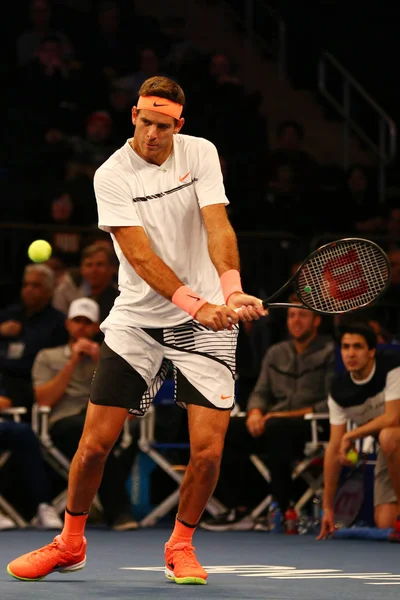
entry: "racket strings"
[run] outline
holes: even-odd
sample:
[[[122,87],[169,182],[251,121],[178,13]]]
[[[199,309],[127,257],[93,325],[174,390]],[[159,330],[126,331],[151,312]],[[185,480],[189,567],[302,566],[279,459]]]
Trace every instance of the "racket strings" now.
[[[385,256],[379,247],[358,241],[353,243],[333,244],[323,248],[317,253],[302,267],[297,278],[299,291],[304,302],[311,308],[327,312],[346,312],[367,304],[376,298],[386,287],[389,276],[389,267]]]

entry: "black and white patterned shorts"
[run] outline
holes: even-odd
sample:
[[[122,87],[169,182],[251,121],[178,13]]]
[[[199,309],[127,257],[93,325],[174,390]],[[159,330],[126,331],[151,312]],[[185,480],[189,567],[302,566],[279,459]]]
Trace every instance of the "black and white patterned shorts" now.
[[[190,321],[174,327],[161,329],[145,329],[129,327],[122,328],[108,328],[105,332],[105,339],[101,348],[99,364],[92,381],[91,400],[94,404],[127,408],[131,413],[141,416],[145,414],[166,377],[168,370],[172,366],[175,382],[175,402],[184,409],[187,404],[194,404],[222,410],[231,410],[234,404],[235,364],[238,326],[233,326],[231,330],[215,332],[195,321]]]

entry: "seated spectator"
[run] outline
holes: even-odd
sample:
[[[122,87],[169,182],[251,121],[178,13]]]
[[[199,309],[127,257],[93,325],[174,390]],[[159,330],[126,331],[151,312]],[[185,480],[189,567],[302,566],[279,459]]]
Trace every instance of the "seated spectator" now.
[[[377,340],[374,330],[363,322],[344,325],[340,332],[340,341],[341,353],[346,371],[338,376],[333,383],[328,401],[330,420],[330,440],[326,451],[324,465],[324,490],[323,505],[324,511],[319,539],[324,539],[334,532],[335,527],[334,500],[342,467],[352,465],[345,456],[357,440],[372,435],[380,442],[375,469],[374,502],[375,509],[374,518],[378,528],[391,528],[400,512],[400,353],[390,349],[376,350]],[[349,419],[356,427],[347,431],[347,424]]]
[[[112,153],[117,148],[112,141],[112,134],[113,124],[111,116],[105,111],[95,111],[89,115],[86,124],[86,130],[84,139],[78,136],[70,136],[56,129],[49,130],[46,134],[46,140],[48,144],[54,144],[58,146],[58,151],[60,151],[60,147],[69,148],[70,152],[68,159],[66,178],[72,180],[81,177],[92,179],[96,170]]]
[[[377,190],[373,188],[371,181],[371,175],[365,166],[361,165],[354,165],[346,172],[345,183],[341,190],[336,194],[335,209],[330,215],[330,231],[334,230],[345,232],[374,233],[385,232],[387,228],[387,220],[385,217],[383,207],[378,204],[378,199]]]
[[[20,303],[7,307],[0,311],[0,386],[4,396],[10,399],[13,406],[24,406],[29,409],[33,402],[31,371],[36,354],[43,348],[54,347],[66,342],[67,338],[65,327],[65,315],[51,305],[55,282],[52,270],[44,265],[28,265],[24,271]]]
[[[49,421],[51,438],[56,447],[71,460],[77,449],[83,430],[91,383],[99,356],[100,346],[93,339],[99,328],[99,307],[93,299],[81,298],[72,302],[69,308],[66,326],[69,336],[68,344],[60,347],[42,350],[37,356],[32,371],[34,389],[38,405],[52,407]],[[105,464],[104,474],[99,491],[99,496],[102,503],[107,523],[117,530],[125,530],[137,528],[137,524],[132,518],[130,511],[131,504],[125,485],[132,466],[137,445],[133,445],[117,457],[114,453],[110,454]],[[132,420],[131,425],[137,440],[136,422]]]
[[[248,469],[248,458],[251,453],[262,454],[270,473],[272,493],[279,503],[282,513],[287,509],[294,493],[291,475],[294,461],[303,457],[304,446],[310,439],[310,423],[304,420],[304,415],[325,410],[329,391],[334,375],[334,342],[329,338],[323,338],[318,332],[321,320],[320,316],[299,307],[287,309],[287,326],[291,339],[271,346],[264,357],[258,380],[249,398],[246,419],[232,417],[226,438],[220,478],[215,495],[231,510],[227,514],[203,523],[204,528],[212,530],[225,530],[239,528],[243,515],[239,508],[247,505],[245,480]]]
[[[95,3],[95,15],[93,31],[88,34],[92,43],[87,44],[87,35],[82,50],[85,61],[93,72],[103,73],[110,82],[117,77],[130,71],[136,60],[136,51],[135,44],[132,44],[132,24],[131,15],[128,10],[128,18],[124,18],[122,5],[128,4],[113,0],[106,0]]]
[[[398,340],[400,337],[400,313],[399,309],[400,303],[400,247],[394,245],[388,252],[388,256],[391,268],[391,279],[389,288],[378,302],[376,306],[377,313],[379,314],[379,320],[383,323],[385,328]]]
[[[51,487],[42,457],[40,443],[30,426],[26,423],[19,423],[7,420],[0,413],[0,452],[8,451],[12,453],[6,466],[7,472],[7,490],[19,497],[24,496],[26,508],[30,513],[29,518],[35,515],[34,524],[40,528],[47,529],[57,529],[62,528],[62,521],[51,504]],[[0,510],[0,530],[16,528],[16,523]],[[0,487],[3,488],[3,482],[1,482]]]
[[[30,14],[31,28],[25,31],[17,38],[16,47],[18,64],[22,66],[26,64],[35,57],[38,50],[43,39],[49,36],[57,38],[63,46],[63,51],[67,54],[72,55],[72,47],[71,43],[64,32],[58,31],[52,28],[52,8],[49,0],[30,0]]]
[[[50,204],[50,212],[46,220],[50,221],[51,225],[59,227],[59,231],[52,229],[50,234],[46,236],[51,245],[54,252],[59,253],[63,256],[65,262],[70,265],[75,265],[78,263],[82,244],[82,234],[74,229],[74,225],[78,225],[77,221],[78,217],[78,211],[69,193],[65,191],[53,198]]]
[[[293,181],[300,191],[308,190],[315,185],[317,164],[314,158],[302,148],[305,133],[302,125],[296,121],[283,121],[278,125],[277,132],[277,142],[276,147],[270,154],[268,158],[269,180],[276,179],[279,167],[284,166],[290,167],[293,174]]]
[[[131,110],[137,99],[131,87],[131,84],[123,79],[113,80],[111,85],[107,102],[107,111],[111,116],[113,123],[112,139],[115,144],[119,146],[124,144],[127,138],[127,134],[133,127],[132,123]]]
[[[52,305],[66,314],[72,301],[78,298],[87,297],[93,298],[100,305],[100,320],[103,321],[108,315],[119,293],[113,282],[115,269],[114,264],[114,255],[110,248],[100,244],[95,244],[87,247],[83,250],[81,264],[79,270],[71,268],[56,288]]]
[[[166,76],[161,70],[159,57],[157,51],[151,47],[145,47],[140,50],[139,63],[139,67],[138,71],[134,72],[119,79],[121,85],[122,84],[131,90],[132,96],[136,101],[140,88],[145,81],[150,78],[157,75]]]

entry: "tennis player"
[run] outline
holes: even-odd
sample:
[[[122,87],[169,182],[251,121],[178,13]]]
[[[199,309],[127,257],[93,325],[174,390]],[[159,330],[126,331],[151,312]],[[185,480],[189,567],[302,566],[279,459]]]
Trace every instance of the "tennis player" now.
[[[374,435],[379,442],[379,446],[374,476],[374,519],[378,528],[391,528],[395,524],[396,516],[400,514],[400,352],[385,348],[376,351],[377,342],[376,333],[368,324],[354,323],[341,328],[341,354],[346,372],[338,376],[334,382],[328,401],[330,424],[330,438],[324,461],[324,490],[323,505],[324,511],[319,539],[326,539],[335,530],[334,513],[334,499],[342,466],[352,466],[346,458],[347,451],[352,448],[355,440]],[[357,426],[347,432],[347,424],[349,420]]]
[[[142,84],[137,105],[131,110],[135,134],[97,170],[94,180],[100,228],[110,232],[119,261],[119,295],[109,315],[101,326],[105,339],[101,348],[99,365],[93,381],[85,426],[79,447],[71,465],[67,506],[63,531],[50,545],[16,559],[8,565],[8,573],[19,579],[38,580],[54,571],[74,571],[84,567],[86,558],[85,522],[100,483],[106,458],[117,439],[129,412],[144,415],[172,363],[176,381],[176,402],[188,410],[191,456],[181,487],[180,501],[174,529],[165,546],[166,576],[178,583],[206,584],[207,574],[195,556],[192,537],[218,479],[224,439],[234,401],[235,354],[239,320],[250,321],[266,314],[261,300],[242,291],[236,237],[226,214],[226,199],[217,151],[213,144],[204,139],[180,134],[185,96],[179,85],[166,77],[153,77]]]

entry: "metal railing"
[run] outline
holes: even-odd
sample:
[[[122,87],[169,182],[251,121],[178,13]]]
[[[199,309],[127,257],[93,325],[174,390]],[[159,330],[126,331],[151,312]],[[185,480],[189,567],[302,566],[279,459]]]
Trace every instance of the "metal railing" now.
[[[318,84],[319,92],[324,96],[343,118],[343,165],[346,170],[349,166],[349,140],[351,133],[355,132],[358,136],[377,156],[379,160],[379,201],[384,203],[385,195],[385,168],[396,155],[397,129],[393,120],[375,101],[357,81],[331,53],[325,51],[320,58],[318,68]],[[377,119],[377,137],[375,141],[365,127],[355,120],[353,112],[363,110]],[[341,94],[341,99],[337,97],[327,89],[328,70],[338,80]]]
[[[273,58],[277,61],[279,75],[282,80],[286,75],[287,41],[287,34],[285,22],[273,7],[263,0],[224,0],[224,4],[230,7],[233,12],[235,18],[245,30],[248,52],[251,53],[254,42],[260,46]]]

